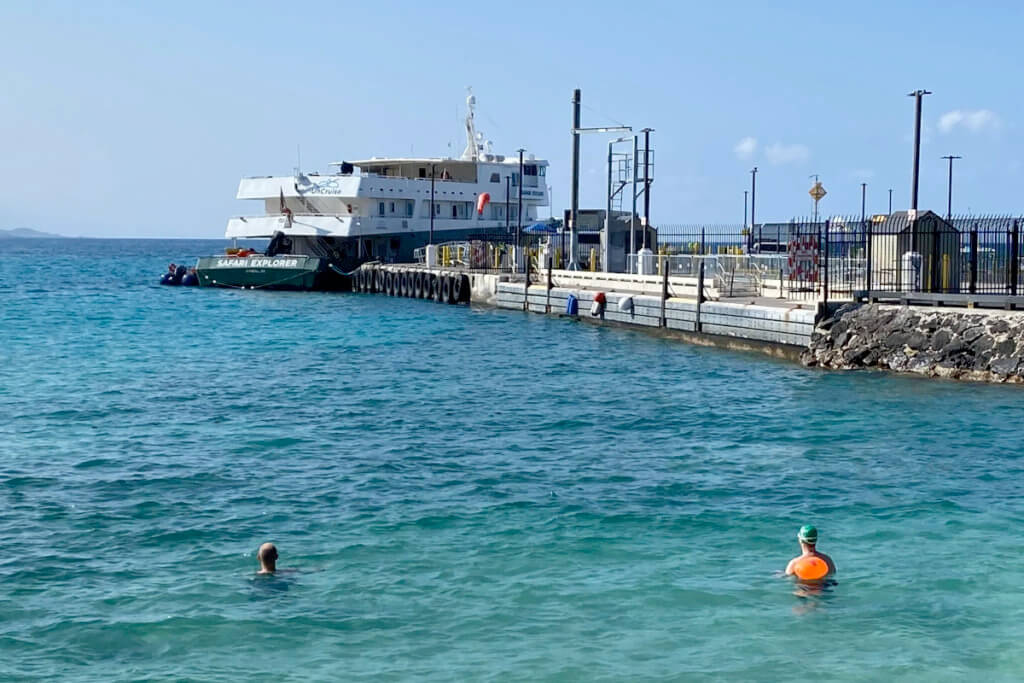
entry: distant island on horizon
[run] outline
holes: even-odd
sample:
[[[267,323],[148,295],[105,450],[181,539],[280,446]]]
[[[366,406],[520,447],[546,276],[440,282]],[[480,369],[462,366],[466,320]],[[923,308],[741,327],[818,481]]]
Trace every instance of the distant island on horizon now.
[[[63,238],[66,236],[57,234],[40,231],[28,228],[15,228],[13,229],[0,229],[0,239],[5,238]]]

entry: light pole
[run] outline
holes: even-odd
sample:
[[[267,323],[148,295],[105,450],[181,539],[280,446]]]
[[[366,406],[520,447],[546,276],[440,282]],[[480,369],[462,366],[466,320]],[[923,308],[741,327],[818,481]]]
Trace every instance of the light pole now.
[[[953,173],[953,161],[957,159],[962,159],[962,156],[950,155],[946,155],[941,158],[949,160],[948,183],[948,192],[947,215],[947,221],[951,220],[952,189]]]
[[[745,230],[747,228],[748,208],[748,197],[749,191],[745,190],[743,194],[744,194],[744,213],[743,226]]]
[[[520,243],[522,239],[522,190],[524,182],[523,169],[523,160],[524,148],[517,149],[519,156],[518,198],[517,219],[517,224],[516,245],[517,249],[522,248]]]
[[[922,111],[922,99],[924,95],[932,94],[930,91],[919,89],[907,95],[915,98],[915,120],[913,169],[912,176],[911,209],[915,211],[918,207],[919,167]]]
[[[581,92],[578,88],[573,91],[572,103],[573,107],[572,148],[572,176],[570,192],[570,210],[568,217],[570,236],[568,270],[579,270],[578,253],[578,224],[579,202],[579,175],[580,133],[631,132],[631,127],[625,126],[590,128],[582,128],[580,121]]]
[[[636,244],[636,237],[635,233],[637,213],[637,193],[636,189],[637,185],[639,146],[639,135],[633,135],[633,147],[631,163],[631,182],[630,186],[631,196],[630,239],[630,252],[637,255]],[[636,256],[636,267],[638,272],[639,266],[639,258]]]
[[[572,175],[570,211],[570,221],[569,270],[578,270],[578,214],[579,194],[580,134],[578,130],[581,125],[581,116],[580,112],[581,100],[581,92],[578,88],[573,91],[572,103],[573,107],[572,124]]]
[[[916,217],[918,205],[919,171],[922,106],[922,99],[924,95],[932,94],[930,91],[919,89],[907,94],[915,98],[915,126],[912,180],[911,197],[911,214],[910,223],[912,242],[912,251],[917,252],[917,242]]]
[[[889,187],[888,192],[889,197],[888,214],[891,215],[892,213],[892,197],[893,189]]]
[[[756,222],[755,214],[756,198],[756,175],[759,168],[755,167],[751,171],[751,186],[750,217],[750,227],[748,233],[747,245],[749,250],[752,246],[753,234],[753,228]]]
[[[650,184],[651,182],[649,174],[649,144],[650,134],[654,130],[650,128],[645,128],[640,131],[644,133],[644,204],[643,249],[647,249],[647,234],[650,223],[649,219],[650,199]]]
[[[434,232],[435,197],[435,164],[431,163],[431,193],[430,210],[429,233],[429,238],[428,243],[433,246]]]
[[[864,230],[866,215],[866,182],[861,182],[862,194],[862,210],[861,225],[861,229]]]

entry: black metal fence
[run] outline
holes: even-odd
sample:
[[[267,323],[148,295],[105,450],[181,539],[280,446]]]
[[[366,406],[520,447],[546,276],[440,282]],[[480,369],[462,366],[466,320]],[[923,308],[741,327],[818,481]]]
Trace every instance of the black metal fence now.
[[[773,293],[791,298],[844,299],[881,297],[887,294],[925,294],[933,299],[941,294],[952,300],[962,295],[1024,296],[1024,247],[1021,242],[1024,217],[1007,215],[961,216],[945,218],[927,210],[913,214],[905,212],[869,217],[841,217],[796,219],[783,223],[765,223],[746,230],[737,225],[668,225],[659,227],[657,253],[667,255],[687,254],[708,256],[742,254],[751,258],[753,276],[771,283]]]
[[[725,224],[689,224],[687,225],[664,225],[658,226],[656,252],[665,255],[707,255],[745,253],[747,246],[747,236],[742,226]]]
[[[860,295],[870,297],[875,293],[1017,296],[1024,293],[1024,284],[1021,280],[1021,218],[1010,216],[959,216],[947,219],[930,212],[916,214],[899,213],[862,220],[858,218],[832,218],[823,222],[792,221],[787,251],[790,256],[790,279],[807,284],[818,282],[817,294],[825,298],[846,298]]]

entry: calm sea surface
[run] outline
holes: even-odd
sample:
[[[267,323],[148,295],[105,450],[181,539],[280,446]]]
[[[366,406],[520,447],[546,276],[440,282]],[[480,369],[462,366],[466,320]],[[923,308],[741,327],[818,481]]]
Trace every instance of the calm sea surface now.
[[[221,291],[158,287],[165,264],[220,250],[221,242],[101,240],[13,240],[0,242],[0,668],[1,679],[384,680],[1019,680],[1024,674],[1024,505],[1021,493],[1024,390],[874,374],[830,374],[780,362],[555,319],[368,295]],[[839,569],[839,585],[826,595],[801,597],[776,573],[797,552],[796,529],[813,522]],[[254,578],[256,547],[268,539],[278,544],[283,565],[300,571],[273,579]]]

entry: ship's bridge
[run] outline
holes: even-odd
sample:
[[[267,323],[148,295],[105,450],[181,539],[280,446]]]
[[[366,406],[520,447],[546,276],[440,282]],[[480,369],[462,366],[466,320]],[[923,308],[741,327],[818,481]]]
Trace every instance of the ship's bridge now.
[[[414,179],[428,179],[432,177],[437,181],[449,181],[487,185],[505,183],[507,177],[512,187],[518,187],[520,179],[518,158],[510,158],[499,155],[487,154],[476,160],[441,158],[389,158],[334,162],[330,165],[338,167],[342,174],[352,173],[356,167],[365,175]],[[549,162],[530,158],[523,161],[522,184],[524,188],[539,187],[546,191],[546,170]]]

